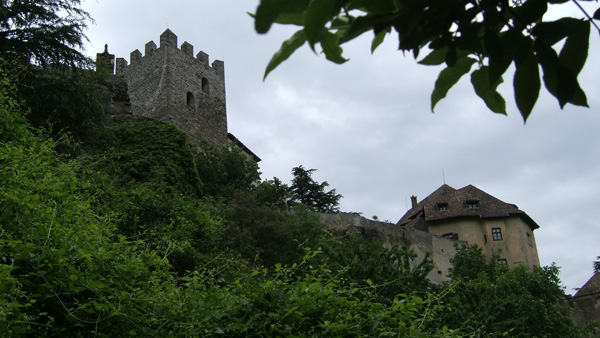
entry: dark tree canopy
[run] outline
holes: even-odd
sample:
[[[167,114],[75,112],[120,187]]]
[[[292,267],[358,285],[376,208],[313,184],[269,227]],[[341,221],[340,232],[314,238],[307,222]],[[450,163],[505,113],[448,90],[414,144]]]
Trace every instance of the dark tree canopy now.
[[[446,286],[446,292],[443,302],[445,307],[434,315],[434,320],[451,328],[458,329],[462,332],[470,332],[472,337],[586,337],[587,328],[576,326],[570,317],[568,308],[559,304],[559,299],[565,296],[559,277],[559,269],[556,265],[529,268],[524,265],[509,267],[497,264],[494,256],[487,261],[481,249],[475,245],[463,244],[456,246],[457,252],[451,262],[453,266],[452,275],[453,281]]]
[[[80,8],[81,0],[45,0],[41,1],[21,0],[0,0],[0,55],[7,60],[17,59],[25,63],[31,63],[40,65],[55,64],[75,65],[84,63],[88,60],[79,50],[83,45],[85,37],[83,31],[86,26],[86,21],[91,19],[88,13]]]
[[[381,0],[261,0],[255,14],[255,28],[258,33],[267,33],[274,23],[298,25],[302,28],[284,42],[267,66],[265,77],[296,50],[307,42],[312,50],[318,43],[328,60],[340,64],[348,60],[343,57],[341,45],[369,31],[373,31],[372,52],[380,45],[386,36],[394,31],[398,34],[399,50],[412,53],[416,59],[426,47],[432,52],[418,63],[425,65],[445,65],[436,82],[431,98],[431,110],[462,76],[469,72],[475,92],[493,112],[506,114],[506,103],[497,90],[509,65],[514,64],[516,70],[513,79],[515,101],[524,121],[528,118],[538,98],[542,82],[550,93],[557,98],[561,109],[568,103],[579,106],[587,106],[587,97],[576,79],[587,59],[591,25],[600,31],[594,20],[600,20],[600,9],[590,16],[576,0]],[[581,9],[583,18],[564,17],[549,22],[544,16],[553,8],[559,12],[562,6],[576,6]]]
[[[338,203],[342,196],[343,195],[337,194],[335,188],[327,192],[324,190],[330,185],[326,181],[319,183],[312,178],[312,173],[317,169],[306,169],[302,166],[291,169],[294,176],[290,187],[291,199],[289,202],[291,206],[300,203],[313,208],[318,212],[329,213],[334,213],[339,211]]]

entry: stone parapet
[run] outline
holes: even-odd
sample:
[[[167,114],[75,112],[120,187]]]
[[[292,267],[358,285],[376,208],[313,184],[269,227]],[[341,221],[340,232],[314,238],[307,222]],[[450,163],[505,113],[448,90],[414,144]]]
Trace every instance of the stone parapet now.
[[[456,241],[442,237],[412,228],[406,228],[390,223],[366,219],[359,214],[355,213],[339,213],[335,214],[320,214],[321,221],[327,225],[332,233],[336,235],[343,235],[349,233],[359,233],[366,239],[374,239],[380,241],[386,248],[395,245],[405,246],[415,252],[418,256],[414,264],[418,264],[427,254],[434,264],[434,269],[427,275],[431,282],[439,284],[449,280],[450,258],[454,257],[456,251],[453,245]]]

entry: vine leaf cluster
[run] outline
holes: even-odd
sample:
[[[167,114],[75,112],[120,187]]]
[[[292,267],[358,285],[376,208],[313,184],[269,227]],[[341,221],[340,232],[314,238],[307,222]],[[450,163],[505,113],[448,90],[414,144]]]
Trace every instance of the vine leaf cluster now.
[[[340,64],[349,60],[343,56],[342,45],[368,32],[373,32],[371,51],[375,51],[388,35],[397,34],[399,51],[412,53],[416,60],[424,49],[429,49],[428,55],[417,62],[423,65],[446,65],[437,78],[431,97],[431,110],[465,74],[469,74],[475,92],[494,113],[506,114],[506,101],[498,91],[498,87],[504,80],[503,76],[512,64],[515,68],[513,77],[514,99],[524,121],[528,119],[538,99],[542,84],[558,101],[561,108],[568,104],[588,107],[587,98],[577,79],[588,57],[591,26],[600,31],[594,20],[600,20],[600,8],[592,15],[588,14],[577,0],[384,0],[261,0],[254,15],[255,29],[258,33],[267,33],[274,24],[300,26],[299,30],[283,43],[267,65],[264,78],[305,43],[315,52],[318,44],[327,60]],[[551,21],[543,19],[552,7],[574,5],[583,12],[584,18],[564,17]]]

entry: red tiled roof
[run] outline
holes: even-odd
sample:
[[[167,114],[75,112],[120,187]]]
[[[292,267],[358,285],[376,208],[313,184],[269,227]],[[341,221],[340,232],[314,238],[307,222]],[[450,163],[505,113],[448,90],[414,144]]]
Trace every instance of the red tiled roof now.
[[[513,204],[506,203],[483,191],[472,185],[469,185],[457,190],[446,184],[439,188],[424,199],[411,209],[398,221],[397,225],[410,226],[422,219],[426,222],[462,217],[496,218],[517,215],[522,217],[533,229],[540,228],[528,215]],[[468,208],[468,204],[476,204],[478,208]],[[446,206],[445,211],[440,211],[440,206]]]

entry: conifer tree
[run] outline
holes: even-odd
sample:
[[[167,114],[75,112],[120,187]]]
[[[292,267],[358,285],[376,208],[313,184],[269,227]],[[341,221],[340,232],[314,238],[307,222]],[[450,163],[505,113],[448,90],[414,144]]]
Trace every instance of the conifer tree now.
[[[87,20],[91,20],[89,14],[80,7],[81,0],[45,0],[41,1],[21,0],[0,0],[0,56],[7,60],[18,60],[26,64],[46,65],[50,64],[79,65],[86,63],[87,59],[80,50],[85,39],[83,31],[86,27]]]

